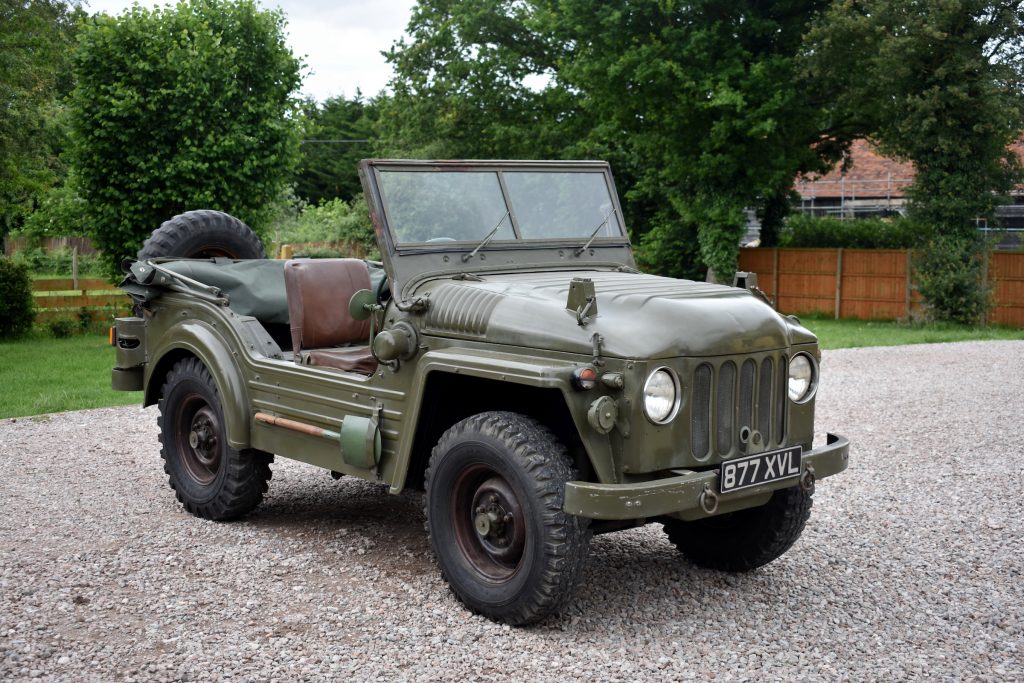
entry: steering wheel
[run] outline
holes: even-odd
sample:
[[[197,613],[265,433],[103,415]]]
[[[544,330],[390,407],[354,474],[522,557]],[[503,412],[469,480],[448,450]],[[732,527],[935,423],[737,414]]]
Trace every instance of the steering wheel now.
[[[426,240],[426,243],[451,242],[457,241],[456,239],[451,237],[445,236],[440,236],[442,237],[437,237]]]

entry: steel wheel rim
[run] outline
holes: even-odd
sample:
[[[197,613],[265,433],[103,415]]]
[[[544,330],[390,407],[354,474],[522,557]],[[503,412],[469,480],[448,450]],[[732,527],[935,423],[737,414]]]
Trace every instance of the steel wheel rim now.
[[[235,252],[229,249],[212,245],[207,245],[202,247],[192,250],[187,258],[195,258],[199,259],[208,258],[220,258],[239,259]]]
[[[474,571],[487,580],[494,582],[505,582],[515,575],[521,565],[526,545],[526,526],[521,503],[510,484],[499,474],[486,465],[479,464],[468,467],[460,472],[454,484],[450,505],[456,543],[463,557]]]
[[[183,398],[176,422],[176,434],[180,459],[188,476],[197,483],[204,486],[211,484],[217,476],[222,462],[223,446],[219,416],[201,395],[193,393]]]

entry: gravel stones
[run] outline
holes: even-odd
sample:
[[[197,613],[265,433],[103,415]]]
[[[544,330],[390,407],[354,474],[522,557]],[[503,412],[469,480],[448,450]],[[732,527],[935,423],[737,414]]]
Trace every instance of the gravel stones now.
[[[855,680],[951,679],[1024,680],[1024,558],[1022,552],[1024,466],[1018,428],[1024,409],[1024,342],[987,342],[826,351],[817,418],[822,443],[826,428],[852,439],[851,469],[819,483],[809,526],[791,551],[763,569],[739,576],[701,570],[683,561],[657,525],[595,538],[581,585],[563,613],[529,629],[496,625],[462,609],[440,579],[424,535],[420,493],[390,496],[382,486],[346,478],[335,482],[324,471],[279,458],[265,503],[240,523],[213,523],[188,516],[176,502],[160,466],[154,409],[116,408],[0,421],[0,680],[279,681],[301,680],[430,681]]]

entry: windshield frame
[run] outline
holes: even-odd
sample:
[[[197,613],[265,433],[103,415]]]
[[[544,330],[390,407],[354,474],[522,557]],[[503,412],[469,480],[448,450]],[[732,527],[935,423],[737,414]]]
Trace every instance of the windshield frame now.
[[[359,171],[384,264],[395,285],[400,288],[420,275],[437,275],[501,270],[512,271],[524,268],[571,268],[580,269],[626,267],[635,268],[624,216],[609,165],[603,161],[579,161],[459,160],[431,161],[392,159],[365,159],[360,162]],[[490,225],[483,229],[479,238],[434,242],[400,242],[391,227],[391,214],[382,190],[381,171],[436,172],[492,172],[497,174],[505,207],[510,213],[514,239],[496,237],[486,244],[475,257],[465,262],[461,257],[479,247]],[[582,255],[573,254],[589,240],[590,230],[579,236],[523,239],[510,194],[503,173],[520,172],[581,172],[601,174],[612,205],[609,227],[615,234],[597,236]]]

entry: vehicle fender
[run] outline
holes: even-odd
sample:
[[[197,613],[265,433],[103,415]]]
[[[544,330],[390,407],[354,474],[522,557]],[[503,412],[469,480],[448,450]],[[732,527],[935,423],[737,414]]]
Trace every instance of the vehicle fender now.
[[[582,362],[541,358],[476,349],[457,348],[433,350],[421,356],[416,365],[416,373],[410,394],[413,398],[407,409],[407,424],[414,426],[418,425],[423,405],[424,392],[430,373],[444,373],[488,379],[505,384],[516,384],[545,389],[556,389],[561,393],[587,452],[600,478],[613,477],[607,438],[587,428],[586,409],[580,410],[580,403],[592,399],[575,391],[571,384],[571,374]],[[410,465],[417,428],[401,429],[392,471],[385,478],[391,482],[391,493],[402,491]]]
[[[145,405],[151,405],[157,402],[164,376],[174,362],[186,355],[195,356],[208,368],[217,387],[221,402],[229,446],[237,449],[246,448],[250,446],[249,399],[243,373],[235,356],[228,350],[230,346],[211,325],[197,320],[191,320],[174,325],[173,335],[168,335],[160,346],[153,351],[146,367],[145,386]]]

